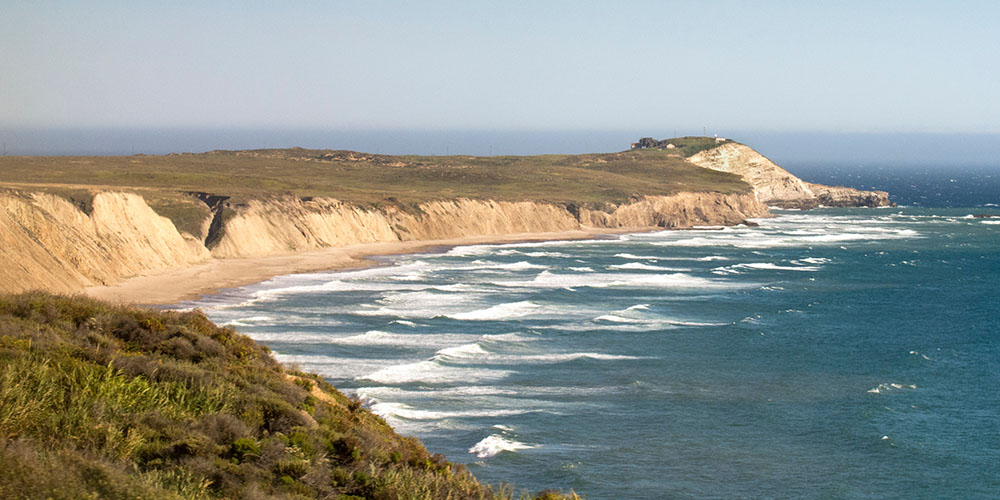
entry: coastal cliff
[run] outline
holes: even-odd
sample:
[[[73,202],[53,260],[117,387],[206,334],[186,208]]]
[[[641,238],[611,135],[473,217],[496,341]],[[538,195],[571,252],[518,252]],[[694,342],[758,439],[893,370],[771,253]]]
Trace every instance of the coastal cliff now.
[[[431,240],[526,233],[558,232],[592,228],[606,228],[639,230],[743,223],[747,218],[768,216],[767,208],[750,194],[684,193],[667,196],[644,196],[620,205],[606,204],[597,209],[538,202],[515,202],[463,199],[427,202],[408,208],[391,205],[380,208],[365,207],[324,198],[307,200],[292,197],[252,200],[244,205],[217,211],[205,241],[177,229],[169,219],[159,216],[138,194],[119,192],[95,193],[90,214],[61,197],[40,193],[11,192],[0,194],[0,255],[5,263],[0,269],[0,289],[14,292],[33,289],[67,292],[94,285],[109,284],[133,276],[220,259],[269,256],[365,243]]]
[[[296,198],[284,198],[252,202],[243,207],[239,207],[224,225],[211,253],[218,258],[254,257],[365,243],[433,240],[526,233],[563,232],[590,228],[617,229],[683,228],[698,225],[735,225],[750,218],[770,215],[766,207],[749,194],[682,193],[668,196],[646,196],[620,205],[608,204],[600,208],[585,208],[530,201],[516,202],[464,199],[428,202],[409,209],[392,206],[379,209],[367,209],[328,199],[300,200]]]
[[[716,147],[699,152],[689,157],[688,161],[701,167],[740,175],[744,181],[752,186],[758,199],[770,206],[806,209],[821,206],[844,207],[877,207],[890,205],[888,193],[883,191],[865,191],[844,187],[834,187],[804,182],[748,146],[731,141],[727,141]]]
[[[189,265],[207,260],[211,257],[208,250],[194,237],[178,231],[170,220],[155,213],[138,194],[119,192],[101,192],[94,195],[89,213],[61,197],[43,193],[6,192],[0,194],[0,290],[10,292],[37,289],[62,292],[78,291],[85,286],[110,283],[145,272]]]
[[[455,240],[588,231],[625,231],[741,224],[749,218],[770,216],[767,206],[810,208],[821,206],[887,206],[888,193],[805,183],[749,147],[725,139],[702,138],[642,139],[629,151],[602,154],[507,157],[435,157],[370,155],[340,151],[293,149],[281,150],[229,151],[149,157],[34,157],[0,158],[0,205],[0,291],[16,292],[35,289],[67,292],[224,260],[300,255],[311,251],[371,244]],[[70,175],[78,184],[61,184]]]

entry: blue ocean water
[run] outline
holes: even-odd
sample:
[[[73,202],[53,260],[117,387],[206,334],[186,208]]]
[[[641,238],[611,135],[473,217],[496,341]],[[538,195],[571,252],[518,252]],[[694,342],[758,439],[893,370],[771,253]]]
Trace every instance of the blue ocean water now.
[[[756,227],[714,228],[626,235],[598,240],[458,247],[435,253],[387,258],[384,266],[356,271],[284,276],[197,302],[212,319],[239,329],[272,348],[281,360],[324,375],[341,390],[357,395],[401,432],[419,437],[429,449],[462,463],[487,482],[514,482],[524,489],[571,488],[589,498],[997,498],[1000,486],[1000,220],[971,217],[990,208],[904,208],[779,211]]]

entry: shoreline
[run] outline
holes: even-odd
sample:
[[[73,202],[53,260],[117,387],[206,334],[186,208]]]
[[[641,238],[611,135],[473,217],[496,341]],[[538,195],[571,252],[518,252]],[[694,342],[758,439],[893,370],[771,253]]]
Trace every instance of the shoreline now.
[[[470,245],[550,241],[564,241],[594,239],[602,236],[664,230],[658,227],[616,229],[591,228],[557,232],[503,234],[435,240],[393,241],[334,247],[305,252],[248,258],[226,259],[213,259],[199,264],[131,277],[111,285],[97,285],[84,288],[79,292],[84,295],[118,304],[145,306],[166,306],[219,293],[223,290],[259,283],[278,276],[323,271],[340,271],[365,268],[377,265],[372,257],[420,253],[435,248],[451,248]]]

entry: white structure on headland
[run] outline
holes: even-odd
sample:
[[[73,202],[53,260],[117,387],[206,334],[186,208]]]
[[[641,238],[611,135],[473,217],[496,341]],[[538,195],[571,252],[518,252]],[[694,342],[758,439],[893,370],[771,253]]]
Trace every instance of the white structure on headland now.
[[[719,137],[716,133],[714,138],[716,143],[721,143],[726,141],[726,138],[724,137]]]

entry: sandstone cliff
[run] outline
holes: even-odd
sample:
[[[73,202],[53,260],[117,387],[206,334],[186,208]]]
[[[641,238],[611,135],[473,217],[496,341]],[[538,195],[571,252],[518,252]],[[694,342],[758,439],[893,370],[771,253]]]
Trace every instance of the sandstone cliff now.
[[[111,283],[143,272],[193,264],[210,258],[209,252],[198,240],[178,232],[169,220],[156,214],[139,195],[116,192],[104,192],[96,194],[89,214],[62,198],[48,194],[11,192],[0,195],[0,291],[21,291],[35,288],[63,292],[75,291],[90,285]]]
[[[676,228],[707,224],[737,224],[749,218],[769,215],[767,208],[751,194],[682,193],[677,195],[642,197],[619,206],[610,204],[600,209],[578,208],[531,201],[514,202],[464,199],[428,202],[408,209],[392,206],[376,209],[352,206],[330,199],[301,200],[291,197],[253,202],[237,208],[226,222],[211,251],[217,258],[254,257],[353,244],[396,241],[432,240],[479,236],[567,231],[585,228],[632,228],[639,230],[655,227]]]
[[[462,199],[424,203],[414,207],[389,206],[378,208],[354,206],[330,199],[301,200],[291,197],[252,201],[247,204],[216,212],[212,234],[203,240],[177,230],[171,221],[156,214],[137,193],[103,192],[95,194],[90,214],[60,197],[42,193],[0,192],[0,291],[39,289],[69,293],[95,284],[109,284],[133,276],[199,263],[214,258],[260,257],[362,243],[425,240],[599,228],[635,229],[668,228],[741,223],[748,218],[768,216],[767,207],[751,194],[681,193],[676,195],[639,197],[622,205],[606,204],[598,208],[525,201],[519,202]]]
[[[826,186],[804,182],[748,146],[733,142],[727,142],[719,146],[693,155],[687,160],[701,167],[732,173],[742,176],[744,181],[753,186],[757,198],[768,205],[786,208],[813,208],[819,206],[831,206],[846,207],[861,206],[874,207],[891,205],[887,193],[883,191],[863,191],[851,188]]]

